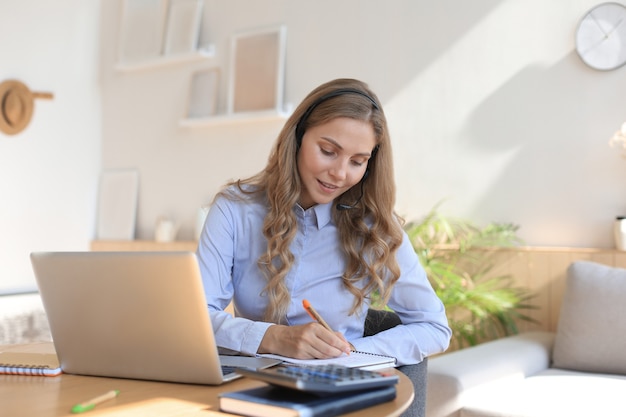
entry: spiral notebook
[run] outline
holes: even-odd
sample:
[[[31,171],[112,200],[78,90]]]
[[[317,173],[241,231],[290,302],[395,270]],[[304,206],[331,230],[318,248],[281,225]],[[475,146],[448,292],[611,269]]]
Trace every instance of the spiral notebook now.
[[[336,358],[324,359],[312,359],[308,360],[296,359],[273,354],[263,354],[259,356],[275,359],[279,359],[285,363],[300,365],[320,365],[333,364],[368,370],[372,370],[393,367],[396,365],[396,358],[389,356],[366,352],[356,351],[352,351],[350,355],[344,354]]]
[[[24,375],[37,376],[56,376],[62,373],[59,361],[56,354],[52,353],[16,352],[0,352],[0,374]]]

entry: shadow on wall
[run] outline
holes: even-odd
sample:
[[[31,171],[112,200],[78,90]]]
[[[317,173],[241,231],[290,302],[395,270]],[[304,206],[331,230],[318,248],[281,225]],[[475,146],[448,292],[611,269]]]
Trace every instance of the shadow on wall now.
[[[218,110],[224,107],[227,91],[231,37],[238,32],[274,25],[278,22],[287,25],[286,100],[295,105],[314,87],[333,78],[349,76],[362,79],[370,84],[384,103],[398,94],[441,55],[501,4],[499,0],[485,0],[477,3],[446,0],[435,2],[400,0],[387,4],[357,0],[302,2],[279,0],[251,2],[242,0],[205,0],[200,44],[215,44],[216,54],[209,62],[224,71],[219,83]],[[155,220],[163,214],[182,221],[179,238],[186,239],[193,235],[197,210],[225,181],[255,173],[264,166],[275,135],[248,131],[240,124],[224,129],[182,129],[177,125],[187,103],[190,74],[193,70],[205,68],[208,62],[191,65],[164,67],[157,70],[120,75],[113,70],[117,60],[121,1],[101,1],[100,60],[99,78],[102,91],[102,168],[137,167],[141,179],[137,218],[137,238],[152,238]],[[242,147],[234,145],[241,139]],[[241,149],[247,149],[243,157]]]
[[[467,148],[483,152],[499,152],[517,149],[514,159],[495,181],[492,186],[471,212],[472,217],[484,221],[511,221],[521,225],[520,233],[524,239],[540,241],[546,245],[571,245],[574,241],[583,246],[611,247],[613,243],[610,229],[615,215],[626,213],[626,189],[622,186],[626,166],[615,150],[608,146],[609,135],[615,128],[615,120],[623,116],[623,103],[619,103],[615,87],[624,83],[617,72],[603,73],[589,69],[580,62],[576,53],[572,52],[551,68],[529,67],[520,72],[475,109],[466,131]],[[526,196],[527,204],[519,205],[518,192]],[[512,213],[512,218],[502,219],[500,213]],[[595,127],[605,125],[607,130],[598,131]],[[607,102],[605,97],[615,97],[614,102]],[[592,127],[586,120],[593,121]]]
[[[393,3],[384,7],[377,2],[359,2],[356,10],[353,3],[327,2],[327,7],[332,9],[333,13],[324,13],[324,29],[320,34],[319,20],[310,18],[309,14],[300,12],[289,16],[289,27],[296,26],[297,30],[288,30],[287,68],[291,77],[310,82],[310,87],[336,77],[347,76],[361,78],[370,84],[383,103],[405,90],[415,77],[435,61],[479,22],[502,3],[496,0],[476,2],[460,2],[453,0],[444,0],[435,2],[406,1]],[[294,98],[302,98],[308,92],[309,86],[298,81],[299,91],[292,92]],[[310,4],[312,14],[319,14],[319,10],[324,8],[324,2],[315,2]],[[353,52],[347,55],[344,47],[352,48]],[[350,31],[345,31],[348,19]],[[391,26],[394,30],[380,30]],[[306,50],[301,49],[301,45],[307,45]],[[394,4],[402,6],[389,7]]]

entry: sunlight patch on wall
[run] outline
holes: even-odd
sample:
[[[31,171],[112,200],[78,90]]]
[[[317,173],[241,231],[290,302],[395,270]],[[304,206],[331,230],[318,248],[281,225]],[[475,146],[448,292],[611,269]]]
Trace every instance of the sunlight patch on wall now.
[[[507,128],[493,129],[499,120],[492,119],[488,114],[478,120],[473,119],[477,109],[531,65],[547,69],[572,51],[572,22],[562,18],[564,4],[547,4],[538,0],[533,0],[537,7],[512,1],[502,2],[431,62],[402,89],[384,104],[390,126],[395,153],[396,172],[401,173],[398,179],[398,211],[408,216],[421,216],[442,198],[449,198],[462,215],[471,211],[474,205],[488,194],[491,186],[515,159],[525,144],[502,140]],[[520,105],[511,100],[509,114]],[[531,21],[534,30],[527,30]],[[496,37],[498,42],[486,42]],[[477,134],[489,136],[483,137],[471,136]]]

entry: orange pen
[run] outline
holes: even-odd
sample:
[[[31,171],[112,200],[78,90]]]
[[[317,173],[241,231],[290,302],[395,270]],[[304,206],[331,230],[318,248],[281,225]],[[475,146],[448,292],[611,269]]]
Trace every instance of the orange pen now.
[[[334,332],[328,324],[317,312],[311,305],[308,300],[304,299],[302,303],[304,308],[311,317],[312,318],[319,323],[329,331]],[[351,348],[344,353],[349,355],[350,351],[354,351],[354,347],[348,342]]]
[[[307,312],[313,319],[314,320],[318,322],[328,330],[332,332],[334,332],[332,329],[326,322],[316,311],[311,305],[308,300],[304,299],[302,303],[304,308]]]

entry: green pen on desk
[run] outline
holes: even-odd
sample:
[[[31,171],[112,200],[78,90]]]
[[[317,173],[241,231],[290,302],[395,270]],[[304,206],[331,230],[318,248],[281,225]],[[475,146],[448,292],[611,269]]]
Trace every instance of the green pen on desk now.
[[[82,403],[76,405],[72,407],[72,413],[80,413],[88,411],[93,409],[96,405],[106,401],[114,398],[118,396],[120,392],[119,390],[112,390],[108,392],[97,397],[91,399]]]

